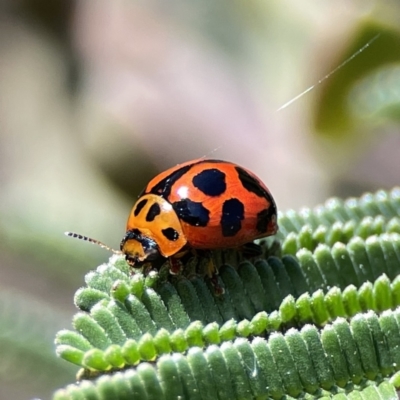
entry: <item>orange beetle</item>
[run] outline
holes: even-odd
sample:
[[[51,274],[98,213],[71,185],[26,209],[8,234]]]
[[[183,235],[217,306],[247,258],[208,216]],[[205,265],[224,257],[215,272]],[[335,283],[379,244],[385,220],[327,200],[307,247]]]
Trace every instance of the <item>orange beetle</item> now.
[[[275,234],[278,230],[276,205],[268,189],[257,176],[244,168],[229,162],[218,160],[199,159],[180,164],[160,174],[151,180],[139,197],[128,218],[126,233],[121,242],[121,250],[130,265],[137,267],[162,257],[166,258],[175,256],[190,249],[218,249],[239,247],[256,239]]]

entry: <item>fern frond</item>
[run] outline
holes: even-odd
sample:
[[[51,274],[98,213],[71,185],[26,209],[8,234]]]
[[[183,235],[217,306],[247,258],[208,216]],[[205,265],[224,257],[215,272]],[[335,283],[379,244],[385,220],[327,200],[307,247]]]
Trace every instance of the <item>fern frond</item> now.
[[[78,290],[75,296],[75,304],[81,310],[73,319],[74,330],[61,330],[56,337],[57,355],[81,367],[82,383],[57,392],[54,399],[139,398],[264,398],[341,398],[376,395],[392,399],[399,381],[396,375],[400,365],[400,311],[396,310],[400,303],[400,188],[388,192],[379,192],[343,202],[336,198],[313,210],[292,211],[280,215],[282,256],[270,256],[253,262],[240,260],[235,252],[225,252],[220,257],[219,278],[225,294],[217,296],[212,286],[202,275],[192,273],[202,265],[202,260],[192,261],[187,273],[172,278],[162,267],[159,273],[151,272],[147,277],[139,273],[132,276],[124,259],[118,255],[85,276],[86,286]]]
[[[338,198],[332,198],[326,201],[323,206],[318,206],[312,209],[308,208],[304,208],[298,212],[291,210],[283,213],[279,213],[279,237],[284,238],[291,232],[299,233],[305,225],[309,225],[313,229],[323,226],[329,227],[338,222],[343,224],[347,222],[352,221],[359,223],[366,217],[376,217],[380,216],[388,220],[392,218],[400,216],[400,187],[396,187],[389,191],[380,190],[375,193],[367,193],[359,198],[350,198],[344,201]]]
[[[305,325],[301,330],[291,329],[285,334],[276,332],[270,335],[268,340],[257,336],[250,339],[240,338],[217,345],[209,345],[204,349],[197,346],[191,346],[186,355],[177,353],[164,355],[157,360],[155,364],[141,363],[135,371],[131,370],[105,378],[101,378],[90,385],[90,389],[98,393],[96,398],[101,398],[104,385],[110,385],[110,390],[114,390],[116,398],[127,389],[129,394],[142,392],[142,399],[152,398],[157,392],[158,398],[189,398],[196,393],[208,393],[207,398],[233,399],[267,397],[280,398],[284,395],[295,397],[310,394],[317,398],[338,393],[345,394],[355,389],[364,390],[374,382],[389,383],[388,376],[397,371],[397,365],[400,365],[400,332],[398,324],[400,320],[400,310],[387,311],[380,316],[372,312],[357,315],[348,321],[340,317],[320,331],[312,325]],[[78,390],[85,396],[85,386],[75,386],[59,392],[54,399],[71,399],[70,391]],[[106,353],[102,356],[98,350],[91,355],[99,365],[108,358]],[[115,359],[121,359],[121,352],[116,352]]]

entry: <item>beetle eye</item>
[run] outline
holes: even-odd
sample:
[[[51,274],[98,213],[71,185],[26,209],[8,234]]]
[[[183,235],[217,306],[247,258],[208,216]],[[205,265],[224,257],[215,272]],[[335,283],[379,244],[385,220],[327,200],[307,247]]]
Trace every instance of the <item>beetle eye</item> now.
[[[141,243],[146,256],[146,260],[149,261],[155,260],[155,259],[159,258],[160,254],[158,248],[158,246],[154,240],[146,237],[143,237]]]

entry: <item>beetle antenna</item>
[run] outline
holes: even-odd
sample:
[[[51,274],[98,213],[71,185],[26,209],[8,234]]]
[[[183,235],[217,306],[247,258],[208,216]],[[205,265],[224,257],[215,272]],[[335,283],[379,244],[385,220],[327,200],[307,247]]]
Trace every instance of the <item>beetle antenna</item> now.
[[[114,249],[95,239],[82,235],[72,232],[65,232],[66,237],[67,236],[81,240],[87,241],[91,243],[95,244],[113,253],[118,255],[122,255],[123,253],[120,251]]]

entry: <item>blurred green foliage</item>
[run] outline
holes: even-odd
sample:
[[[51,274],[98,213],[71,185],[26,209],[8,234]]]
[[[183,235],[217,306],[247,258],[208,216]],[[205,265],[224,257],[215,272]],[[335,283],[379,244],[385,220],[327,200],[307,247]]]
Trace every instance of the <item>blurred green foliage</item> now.
[[[315,101],[314,119],[315,131],[318,135],[328,135],[337,141],[343,140],[343,137],[357,133],[361,130],[367,130],[367,124],[379,122],[379,114],[393,120],[398,120],[400,105],[400,84],[399,77],[391,77],[382,73],[388,69],[398,69],[400,65],[400,28],[398,24],[391,25],[380,23],[369,16],[355,27],[351,37],[345,44],[340,56],[333,65],[340,65],[354,55],[367,44],[371,43],[363,51],[337,71],[328,79],[324,81]],[[357,89],[357,97],[351,92]],[[362,80],[364,85],[359,85]]]

